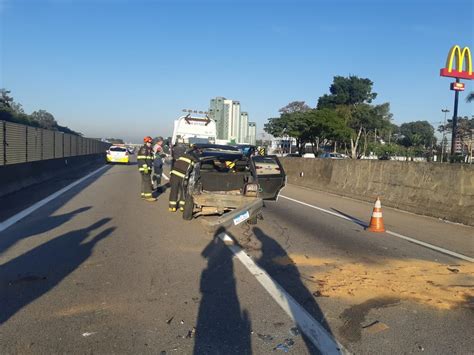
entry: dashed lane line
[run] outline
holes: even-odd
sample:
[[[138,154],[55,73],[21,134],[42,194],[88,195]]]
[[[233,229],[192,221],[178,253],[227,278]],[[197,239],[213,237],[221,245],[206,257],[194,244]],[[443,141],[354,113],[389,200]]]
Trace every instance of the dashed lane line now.
[[[41,200],[24,210],[11,217],[4,221],[0,223],[0,232],[5,230],[14,224],[26,217],[46,204],[51,201],[55,199],[66,192],[79,184],[89,178],[103,170],[109,166],[103,166],[76,181]]]
[[[239,246],[235,244],[233,239],[224,232],[217,236],[224,242],[234,255],[247,269],[257,280],[272,297],[276,302],[295,323],[298,327],[319,350],[323,354],[349,354],[349,352],[318,322],[289,294],[274,280],[247,255]]]
[[[386,230],[386,233],[392,236],[394,236],[419,245],[439,252],[456,258],[464,260],[469,262],[474,263],[474,258],[449,250],[415,239],[392,231]],[[358,223],[358,220],[348,217],[332,211],[297,200],[280,194],[280,197],[291,201],[320,211],[334,216],[342,219]]]

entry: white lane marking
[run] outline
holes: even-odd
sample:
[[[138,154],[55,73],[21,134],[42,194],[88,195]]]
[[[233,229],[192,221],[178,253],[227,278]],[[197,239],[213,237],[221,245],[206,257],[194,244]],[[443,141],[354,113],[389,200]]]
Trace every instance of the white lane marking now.
[[[387,229],[386,233],[399,238],[404,239],[410,242],[415,243],[440,252],[461,259],[474,263],[474,258],[469,257],[465,255],[454,252],[434,245],[417,240],[388,230]]]
[[[58,191],[47,197],[39,201],[28,208],[20,212],[4,221],[0,223],[0,232],[1,232],[8,228],[12,225],[24,218],[35,211],[56,198],[69,190],[95,174],[107,168],[107,166],[103,166],[80,179],[74,182]]]
[[[425,247],[442,253],[460,259],[474,263],[474,258],[449,250],[412,238],[403,235],[392,231],[386,230],[386,233],[391,235],[411,242]],[[345,216],[322,208],[312,205],[306,203],[289,197],[281,195],[281,197],[299,204],[316,209],[323,212],[346,220],[359,222],[358,220],[350,218]]]
[[[290,295],[260,267],[238,246],[233,243],[233,239],[225,233],[217,235],[227,246],[232,252],[273,298],[276,302],[296,324],[299,328],[321,352],[323,354],[348,354],[349,352],[329,334],[327,330],[318,322]]]

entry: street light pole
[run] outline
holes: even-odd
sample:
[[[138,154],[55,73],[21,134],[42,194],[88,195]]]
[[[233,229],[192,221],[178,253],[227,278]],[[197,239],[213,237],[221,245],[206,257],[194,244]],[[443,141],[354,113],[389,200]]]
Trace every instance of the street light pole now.
[[[442,142],[442,149],[441,164],[443,161],[444,153],[445,143],[445,139],[446,121],[446,117],[448,112],[451,112],[447,109],[442,109],[441,111],[445,114],[444,117],[443,135]]]

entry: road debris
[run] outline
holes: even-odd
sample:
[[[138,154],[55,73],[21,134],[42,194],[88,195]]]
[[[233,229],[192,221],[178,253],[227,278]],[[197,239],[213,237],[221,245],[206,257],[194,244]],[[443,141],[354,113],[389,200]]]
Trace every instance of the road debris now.
[[[258,338],[267,343],[269,343],[273,341],[275,339],[270,335],[268,335],[257,333]]]
[[[289,351],[294,344],[294,342],[292,339],[288,338],[287,340],[286,338],[284,342],[277,345],[273,350],[281,350],[285,352],[285,353],[289,352]]]
[[[88,337],[97,333],[98,332],[86,332],[81,335],[84,337]]]
[[[181,320],[180,323],[182,325],[184,325],[184,320]]]
[[[316,284],[307,283],[307,287],[311,292],[313,297],[324,297],[339,298],[347,301],[351,304],[360,304],[375,298],[395,298],[405,301],[414,302],[436,308],[446,310],[458,308],[471,308],[470,304],[474,298],[474,288],[462,285],[471,285],[474,275],[474,264],[464,263],[449,264],[425,260],[411,259],[390,259],[382,264],[373,264],[362,261],[358,262],[349,262],[344,258],[334,258],[314,257],[306,258],[307,254],[292,254],[284,257],[272,258],[273,263],[280,265],[294,265],[299,269],[304,267],[304,274],[315,276]]]
[[[173,322],[174,316],[173,316],[166,321],[166,322],[168,325],[171,324],[172,320]]]
[[[386,330],[389,329],[389,326],[384,323],[377,321],[375,321],[365,326],[362,326],[362,328],[367,330],[367,332],[371,334],[375,334]]]
[[[196,332],[196,328],[194,327],[190,330],[189,330],[185,338],[188,339],[193,338]]]
[[[300,330],[296,327],[291,327],[289,331],[290,335],[295,337],[300,335]]]

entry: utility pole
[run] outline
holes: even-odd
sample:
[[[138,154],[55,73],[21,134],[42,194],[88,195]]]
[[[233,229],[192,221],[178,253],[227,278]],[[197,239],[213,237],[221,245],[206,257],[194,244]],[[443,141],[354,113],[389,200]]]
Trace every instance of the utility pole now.
[[[444,119],[443,134],[442,143],[442,147],[441,164],[443,161],[445,145],[445,137],[446,125],[446,121],[447,113],[451,111],[447,109],[443,109],[441,110],[444,114]]]

